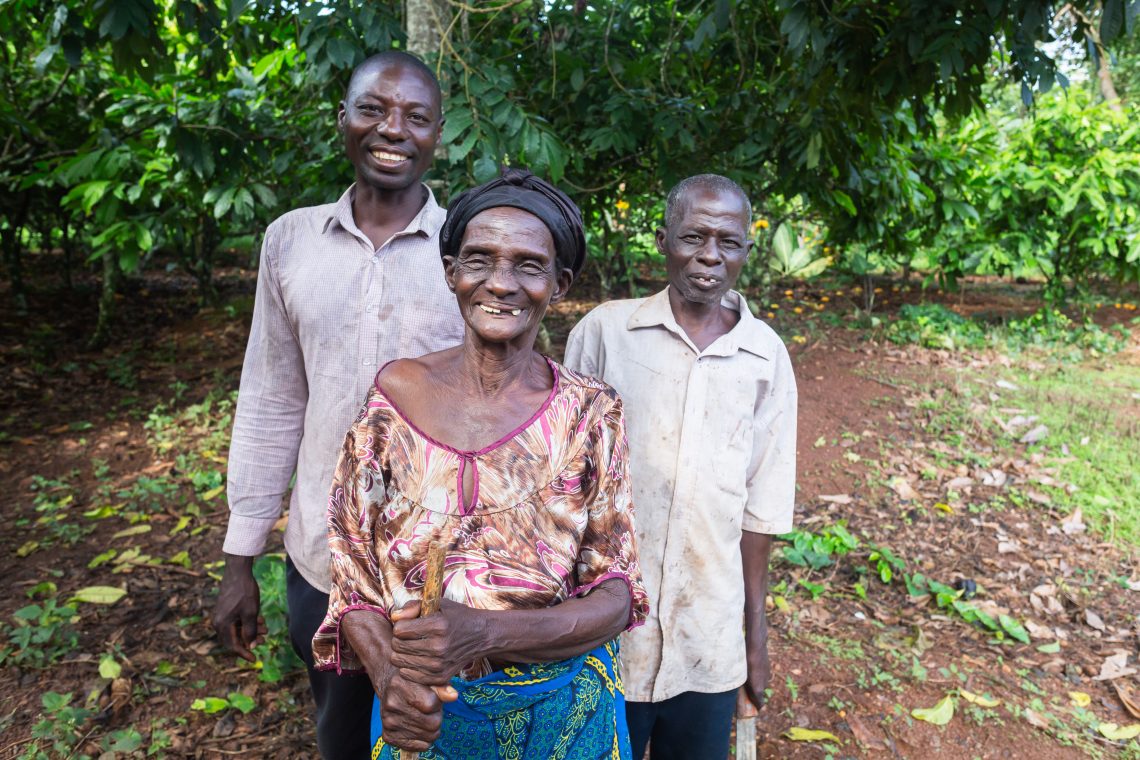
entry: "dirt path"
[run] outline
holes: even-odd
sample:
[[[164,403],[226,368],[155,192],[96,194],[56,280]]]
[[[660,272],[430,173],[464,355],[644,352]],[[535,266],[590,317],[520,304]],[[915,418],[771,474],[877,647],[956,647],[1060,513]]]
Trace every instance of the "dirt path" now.
[[[1129,559],[1085,532],[1059,530],[1063,516],[1031,502],[1019,507],[1007,497],[1015,487],[1028,492],[1043,468],[1028,451],[1022,458],[999,458],[976,427],[947,433],[937,414],[952,405],[963,369],[943,354],[871,347],[854,331],[827,328],[793,351],[801,395],[798,524],[817,537],[841,519],[860,545],[814,570],[780,560],[773,572],[772,698],[760,721],[761,757],[1068,758],[1115,751],[1089,729],[1089,714],[1129,722],[1109,681],[1092,680],[1116,650],[1136,653],[1136,593],[1113,584],[1136,575]],[[91,755],[156,745],[170,757],[314,757],[305,680],[294,673],[270,684],[216,648],[208,624],[226,517],[222,484],[230,409],[244,346],[248,299],[197,314],[174,284],[158,282],[126,298],[118,352],[84,354],[80,310],[60,312],[49,297],[35,303],[30,323],[2,314],[0,389],[5,435],[0,441],[0,506],[11,528],[0,534],[0,569],[11,591],[0,600],[0,621],[34,603],[42,662],[9,649],[1,675],[0,758],[21,756],[37,733],[82,737],[76,752]],[[935,595],[912,596],[898,578],[882,584],[871,557],[872,547],[886,547],[915,571],[949,585],[969,581],[984,589],[977,601],[988,612],[1034,622],[1031,645],[1001,641],[936,604]],[[114,606],[78,603],[75,625],[48,610],[50,598],[62,606],[77,589],[95,585],[123,587],[126,596]],[[931,707],[949,693],[957,699],[957,716],[944,729],[910,717],[912,708]],[[71,693],[70,707],[86,707],[92,714],[69,726],[67,710],[44,711],[44,692]],[[556,353],[566,328],[586,304],[566,304],[549,320]],[[828,730],[833,741],[793,742],[783,737],[793,727]],[[190,706],[211,696],[236,706],[211,714]],[[1001,701],[991,708],[964,701],[960,689]],[[1005,473],[1001,486],[985,486],[984,468]],[[1087,708],[1074,707],[1069,691],[1090,695]],[[99,667],[108,657],[120,670]],[[242,714],[243,694],[254,709]]]

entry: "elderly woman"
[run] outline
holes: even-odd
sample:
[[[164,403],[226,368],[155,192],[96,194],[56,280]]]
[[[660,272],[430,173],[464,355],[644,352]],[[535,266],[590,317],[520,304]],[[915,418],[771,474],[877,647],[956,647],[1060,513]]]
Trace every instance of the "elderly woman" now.
[[[564,758],[630,757],[615,636],[643,621],[648,609],[637,562],[621,400],[610,387],[566,369],[535,351],[535,338],[547,306],[563,298],[585,260],[581,213],[562,192],[531,174],[515,170],[455,198],[439,240],[445,272],[466,324],[463,344],[431,355],[395,361],[382,368],[355,424],[347,434],[330,496],[329,529],[333,584],[327,617],[313,643],[318,668],[367,671],[378,696],[373,709],[373,758],[399,757],[392,748],[421,752],[420,758]],[[428,547],[438,542],[447,546],[441,611],[419,618]]]

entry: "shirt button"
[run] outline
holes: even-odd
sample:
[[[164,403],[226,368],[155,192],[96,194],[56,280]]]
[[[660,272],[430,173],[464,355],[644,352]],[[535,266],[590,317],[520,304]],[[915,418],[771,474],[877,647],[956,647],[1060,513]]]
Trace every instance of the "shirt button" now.
[[[379,259],[379,257],[374,255],[371,259],[371,263],[376,264],[378,263]]]
[[[372,364],[372,360],[368,358],[364,358],[363,360],[362,358],[362,365],[364,366],[368,366]]]

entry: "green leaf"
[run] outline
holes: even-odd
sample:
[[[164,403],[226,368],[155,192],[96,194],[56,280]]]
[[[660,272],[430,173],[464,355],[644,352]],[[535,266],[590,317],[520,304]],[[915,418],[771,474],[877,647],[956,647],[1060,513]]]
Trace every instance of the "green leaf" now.
[[[851,196],[842,191],[836,190],[832,192],[832,199],[853,217],[857,215],[857,210]]]
[[[227,700],[214,697],[208,697],[193,700],[190,710],[202,711],[208,714],[216,714],[231,706]]]
[[[792,741],[797,741],[816,742],[827,741],[839,743],[839,738],[833,734],[827,731],[797,727],[791,727],[782,735],[786,738]]]
[[[70,601],[77,601],[94,604],[111,605],[115,604],[127,594],[126,590],[122,588],[106,586],[90,586],[79,590],[71,597]]]
[[[932,708],[916,708],[911,711],[912,717],[940,726],[945,726],[952,719],[955,709],[954,702],[951,696],[947,695]]]
[[[1100,723],[1097,730],[1106,738],[1115,741],[1120,741],[1132,739],[1140,736],[1140,724],[1133,724],[1124,726],[1120,726],[1114,723]]]
[[[499,169],[498,164],[494,159],[484,156],[476,161],[473,167],[473,172],[475,181],[480,184],[487,182],[494,178],[498,173]]]
[[[1004,614],[999,616],[999,621],[1003,630],[1019,642],[1026,644],[1030,644],[1030,639],[1027,630],[1016,619]]]
[[[238,710],[243,714],[247,714],[256,708],[256,702],[248,696],[239,692],[233,692],[228,695],[228,701],[231,706]]]
[[[1060,652],[1061,648],[1059,640],[1044,644],[1037,647],[1037,651],[1043,653],[1054,654]]]
[[[119,678],[122,671],[121,665],[116,661],[112,655],[108,654],[104,654],[100,659],[99,668],[99,673],[102,678],[111,679]]]

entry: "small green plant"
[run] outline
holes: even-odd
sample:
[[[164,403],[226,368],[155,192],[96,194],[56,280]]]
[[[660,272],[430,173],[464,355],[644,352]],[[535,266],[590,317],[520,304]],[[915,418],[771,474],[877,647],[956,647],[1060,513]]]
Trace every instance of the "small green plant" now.
[[[254,563],[254,575],[259,584],[261,597],[261,615],[265,622],[265,634],[259,644],[253,650],[260,664],[259,679],[264,682],[277,683],[288,673],[301,668],[303,664],[294,651],[290,640],[286,615],[287,605],[285,579],[285,565],[283,556],[278,554],[260,556]]]
[[[847,554],[859,547],[860,541],[848,532],[844,520],[816,534],[809,531],[796,530],[780,536],[781,540],[789,542],[790,545],[782,548],[783,559],[791,564],[818,570],[834,563],[836,558]]]
[[[78,620],[76,607],[69,604],[59,605],[53,597],[40,603],[28,605],[16,611],[13,615],[16,624],[8,628],[7,637],[11,645],[0,651],[0,664],[12,663],[28,667],[42,668],[50,665],[78,646],[78,634],[73,624]]]
[[[932,596],[937,606],[945,611],[955,614],[967,622],[991,631],[1000,641],[1007,636],[1027,645],[1030,640],[1027,630],[1015,619],[1007,615],[1000,615],[997,620],[977,606],[961,598],[964,592],[928,578],[920,573],[904,576],[908,592],[913,596]]]
[[[34,742],[27,748],[22,756],[23,760],[47,760],[54,757],[71,757],[73,749],[79,740],[79,728],[93,714],[91,710],[71,706],[73,696],[70,692],[63,694],[50,691],[41,696],[43,711],[40,719],[33,727],[31,733]]]

